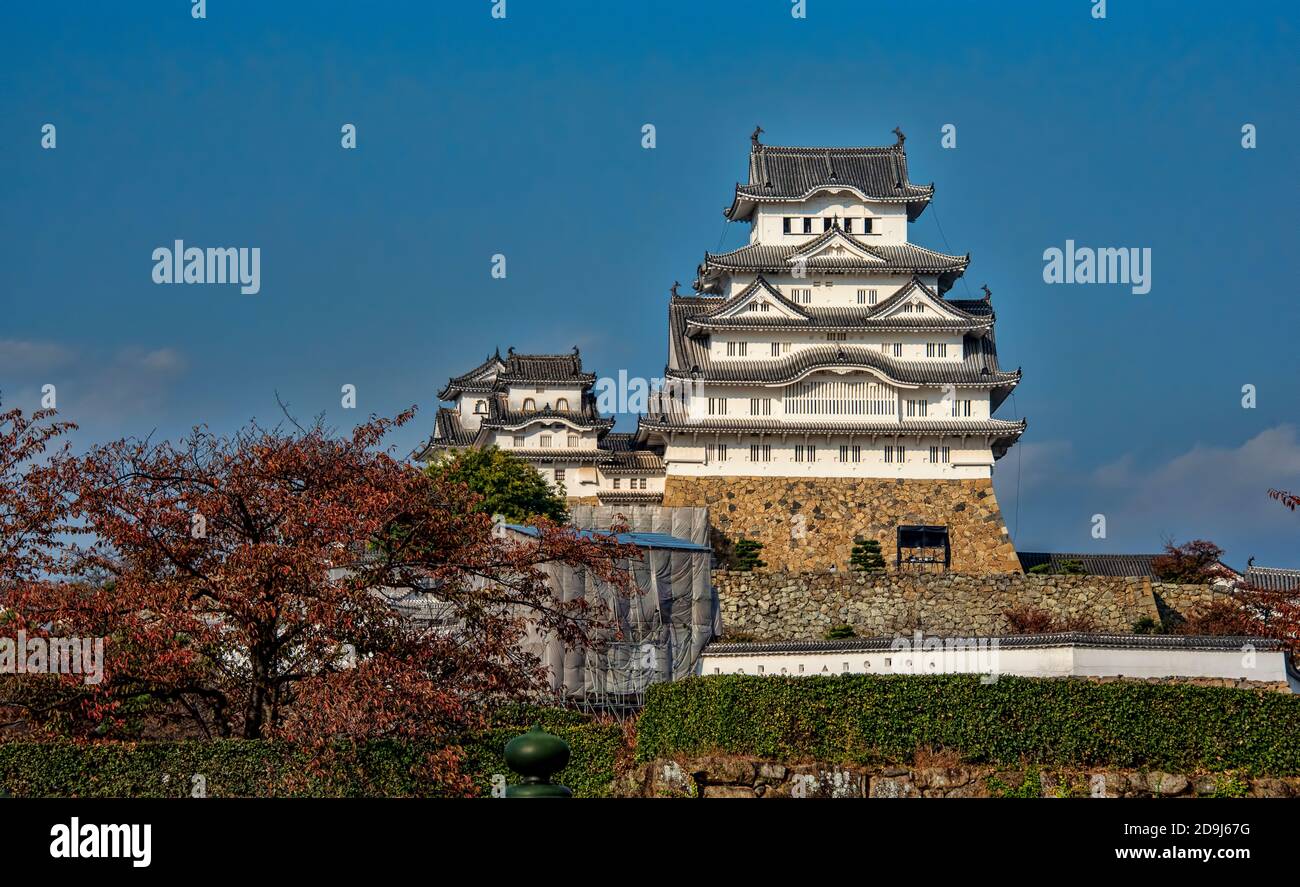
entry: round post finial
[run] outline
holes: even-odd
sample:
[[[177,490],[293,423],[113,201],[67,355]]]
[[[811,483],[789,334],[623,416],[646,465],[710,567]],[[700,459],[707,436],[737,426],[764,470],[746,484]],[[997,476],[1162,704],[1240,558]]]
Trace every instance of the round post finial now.
[[[570,757],[570,748],[567,742],[556,736],[542,730],[535,724],[528,732],[514,738],[506,743],[504,753],[507,766],[523,776],[519,783],[507,787],[505,797],[510,798],[539,797],[572,797],[572,791],[568,787],[551,782],[551,777],[566,766]]]

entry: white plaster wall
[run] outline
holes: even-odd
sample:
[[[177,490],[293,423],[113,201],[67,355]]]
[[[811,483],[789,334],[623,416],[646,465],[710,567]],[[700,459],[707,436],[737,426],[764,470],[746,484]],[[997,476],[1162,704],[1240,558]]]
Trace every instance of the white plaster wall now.
[[[884,462],[884,446],[897,443],[893,438],[838,435],[769,434],[760,439],[758,435],[739,433],[687,432],[673,434],[665,450],[665,462],[669,473],[675,476],[762,476],[788,478],[828,478],[851,477],[932,479],[976,479],[992,477],[994,458],[984,436],[966,439],[952,436],[900,436],[897,441],[906,447],[905,462]],[[751,462],[750,444],[762,442],[771,446],[771,461]],[[929,463],[929,448],[932,444],[950,446],[950,462]],[[795,461],[795,444],[816,444],[816,461]],[[860,446],[860,462],[839,462],[840,445]],[[726,460],[708,459],[708,443],[725,443],[729,447]]]
[[[1283,652],[1256,653],[1252,665],[1241,652],[1145,649],[1109,649],[1067,646],[1036,648],[912,651],[782,653],[778,654],[710,654],[707,650],[699,661],[699,674],[789,675],[967,673],[1045,677],[1081,676],[1149,678],[1189,677],[1278,682],[1286,681]]]
[[[811,306],[857,306],[857,289],[878,289],[878,305],[910,281],[912,275],[895,273],[827,274],[810,269],[806,277],[796,277],[791,273],[766,273],[762,276],[786,297],[793,301],[792,287],[811,288]],[[752,283],[758,275],[753,273],[739,273],[730,277],[724,293],[728,297],[736,295]],[[937,292],[938,275],[916,275],[924,284]]]
[[[936,332],[862,333],[850,333],[830,335],[828,331],[800,333],[786,332],[717,331],[709,334],[710,357],[717,362],[770,360],[775,361],[795,355],[804,350],[829,345],[864,345],[880,352],[882,344],[902,343],[901,360],[945,361],[959,363],[963,360],[963,336],[959,333]],[[947,345],[947,354],[943,357],[928,358],[926,345],[931,343]],[[728,355],[728,342],[746,343],[746,356]],[[771,346],[773,342],[791,344],[788,352],[782,349],[780,355],[772,355]],[[892,348],[883,354],[894,357]]]
[[[852,192],[844,191],[835,194],[823,192],[801,203],[759,204],[754,214],[750,235],[750,242],[784,245],[805,241],[822,233],[821,226],[814,222],[815,234],[785,235],[783,219],[788,216],[802,216],[852,218],[873,217],[873,234],[860,237],[865,243],[898,244],[907,242],[907,217],[905,205],[888,203],[864,202]]]
[[[840,419],[833,414],[801,414],[787,415],[784,402],[785,392],[791,383],[769,386],[739,386],[704,384],[698,394],[691,394],[682,400],[687,414],[691,419],[706,421],[712,419],[751,419],[752,398],[771,399],[771,414],[755,417],[768,421],[788,421],[792,423],[805,423]],[[968,421],[973,424],[990,419],[990,392],[986,389],[956,387],[952,400],[944,401],[945,390],[936,386],[903,387],[881,382],[878,376],[867,373],[844,374],[816,373],[806,379],[874,382],[892,390],[899,405],[899,416],[843,416],[844,421],[888,422],[905,415],[907,400],[928,400],[926,419],[952,419],[953,400],[971,400],[971,415]],[[718,400],[726,400],[727,414],[709,414],[709,399],[714,398],[716,410]]]
[[[577,411],[581,405],[582,385],[571,386],[511,386],[506,393],[511,410],[523,410],[524,401],[530,398],[534,400],[536,409],[541,410],[549,403],[553,409],[560,409],[558,402],[560,398],[567,398],[569,403],[568,409]]]

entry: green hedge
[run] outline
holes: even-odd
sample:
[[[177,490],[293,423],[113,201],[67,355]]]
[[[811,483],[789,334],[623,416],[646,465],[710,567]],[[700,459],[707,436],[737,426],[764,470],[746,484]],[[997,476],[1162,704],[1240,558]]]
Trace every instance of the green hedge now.
[[[768,677],[730,675],[698,678],[652,686],[638,728],[637,759],[644,761],[675,754],[733,753],[789,760],[806,759],[852,764],[908,761],[919,748],[951,750],[970,763],[1099,766],[1189,772],[1239,770],[1259,775],[1300,775],[1300,697],[1282,693],[1187,685],[1005,677],[988,686],[969,675],[896,676]]]
[[[335,749],[326,768],[314,767],[311,750],[285,743],[239,740],[138,743],[44,743],[17,741],[0,743],[0,789],[15,797],[181,797],[190,795],[192,775],[202,774],[209,797],[296,796],[321,797],[378,796],[440,796],[445,789],[419,777],[420,766],[433,745],[401,742],[373,742],[360,747]],[[557,780],[573,789],[576,797],[606,795],[623,739],[619,725],[594,722],[568,711],[533,712],[518,724],[498,726],[463,741],[464,769],[472,775],[483,796],[489,796],[493,774],[504,774],[512,782],[516,777],[506,768],[502,754],[505,742],[535,722],[568,741],[572,752],[569,764]]]

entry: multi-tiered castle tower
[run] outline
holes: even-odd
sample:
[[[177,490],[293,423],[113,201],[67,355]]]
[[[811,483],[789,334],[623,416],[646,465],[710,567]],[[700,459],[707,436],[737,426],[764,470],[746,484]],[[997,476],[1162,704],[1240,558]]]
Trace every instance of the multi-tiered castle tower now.
[[[987,572],[1020,571],[992,487],[993,466],[1024,432],[1025,422],[994,419],[994,413],[1019,382],[1021,373],[1001,370],[994,341],[994,314],[987,286],[981,299],[944,298],[970,261],[909,243],[908,225],[925,211],[935,188],[910,183],[902,132],[893,146],[853,148],[774,147],[761,144],[757,129],[751,139],[747,182],[738,185],[725,217],[750,226],[749,244],[728,253],[706,254],[691,294],[670,297],[667,385],[632,436],[615,435],[590,404],[591,379],[554,356],[495,358],[449,384],[441,396],[454,396],[456,407],[441,412],[431,450],[498,442],[540,466],[564,464],[554,475],[570,497],[630,502],[623,481],[634,479],[640,499],[671,505],[707,505],[720,549],[743,537],[762,541],[768,567],[786,569],[846,568],[856,538],[877,539],[891,568]],[[567,445],[554,453],[561,430]]]

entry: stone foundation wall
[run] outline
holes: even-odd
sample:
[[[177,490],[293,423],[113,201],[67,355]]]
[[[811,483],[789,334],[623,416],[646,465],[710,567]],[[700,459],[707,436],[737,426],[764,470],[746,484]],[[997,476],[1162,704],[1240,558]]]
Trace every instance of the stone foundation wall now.
[[[923,574],[832,572],[781,573],[713,571],[713,582],[720,601],[724,638],[739,635],[758,641],[821,640],[832,626],[850,625],[858,637],[885,637],[921,631],[947,636],[995,636],[1009,633],[1006,611],[1027,607],[1043,610],[1060,620],[1088,621],[1095,630],[1128,634],[1143,616],[1156,622],[1182,616],[1215,595],[1207,586],[1151,583],[1149,579],[1083,576]]]
[[[666,477],[664,506],[708,506],[715,551],[724,552],[738,539],[749,538],[763,543],[761,555],[769,570],[847,569],[855,536],[878,540],[886,563],[893,567],[899,525],[940,525],[948,527],[953,571],[975,573],[1021,573],[1021,568],[1010,540],[990,480],[941,480],[854,478]]]
[[[715,756],[689,759],[663,759],[644,764],[618,778],[611,793],[619,797],[722,797],[769,798],[812,797],[856,798],[1049,797],[1300,797],[1300,778],[1253,778],[1229,774],[1185,775],[1158,771],[1068,770],[1028,767],[1010,769],[945,762],[869,767],[815,763],[792,764],[737,756]]]

